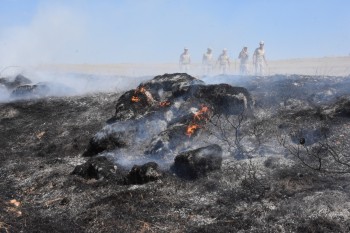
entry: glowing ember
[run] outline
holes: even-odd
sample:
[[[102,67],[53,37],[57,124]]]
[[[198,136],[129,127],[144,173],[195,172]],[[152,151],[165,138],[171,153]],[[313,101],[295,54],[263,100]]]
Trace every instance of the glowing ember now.
[[[170,104],[170,102],[168,101],[161,101],[160,103],[159,101],[159,106],[164,107],[171,105]]]

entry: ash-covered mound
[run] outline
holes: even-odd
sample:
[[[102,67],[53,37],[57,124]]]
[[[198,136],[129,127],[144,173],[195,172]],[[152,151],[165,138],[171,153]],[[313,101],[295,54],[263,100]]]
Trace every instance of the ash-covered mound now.
[[[35,99],[52,96],[67,96],[75,94],[76,92],[73,88],[66,85],[62,83],[54,82],[34,82],[30,79],[26,77],[21,74],[17,74],[14,78],[12,77],[0,78],[0,100],[6,100],[4,101],[12,100]]]
[[[254,104],[248,91],[244,88],[223,84],[207,85],[202,81],[184,73],[159,75],[149,81],[140,84],[136,89],[128,91],[121,96],[117,102],[115,115],[110,119],[108,124],[91,139],[88,147],[84,154],[85,156],[104,155],[118,163],[130,167],[135,164],[140,164],[150,161],[155,161],[163,165],[169,166],[173,162],[176,155],[182,152],[207,146],[217,142],[208,140],[211,133],[208,129],[212,119],[219,116],[228,117],[250,112]]]

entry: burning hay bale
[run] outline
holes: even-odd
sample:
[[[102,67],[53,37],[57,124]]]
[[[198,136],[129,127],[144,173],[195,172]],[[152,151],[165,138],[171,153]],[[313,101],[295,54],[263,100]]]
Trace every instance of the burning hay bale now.
[[[230,116],[239,114],[252,108],[253,104],[252,98],[246,89],[241,87],[235,87],[225,84],[207,85],[202,81],[186,74],[176,73],[157,76],[151,80],[140,84],[135,90],[131,90],[123,94],[117,101],[114,119],[92,138],[84,155],[91,156],[98,154],[116,158],[116,162],[125,161],[124,157],[133,157],[132,161],[136,159],[151,161],[155,159],[160,160],[170,166],[176,154],[193,148],[206,146],[214,142],[199,143],[193,144],[196,138],[202,137],[209,138],[205,131],[206,125],[214,115],[223,115]]]

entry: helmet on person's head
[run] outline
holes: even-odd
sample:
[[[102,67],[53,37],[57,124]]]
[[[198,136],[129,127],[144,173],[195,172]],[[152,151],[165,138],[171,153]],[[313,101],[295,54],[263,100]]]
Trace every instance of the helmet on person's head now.
[[[264,45],[264,41],[260,41],[259,45],[260,43],[260,45]]]

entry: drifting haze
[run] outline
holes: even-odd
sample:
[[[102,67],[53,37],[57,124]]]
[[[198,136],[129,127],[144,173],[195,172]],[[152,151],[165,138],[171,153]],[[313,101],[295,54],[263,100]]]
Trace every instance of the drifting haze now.
[[[50,7],[45,6],[38,9],[35,14],[26,25],[17,25],[5,28],[0,34],[0,55],[0,63],[2,66],[15,65],[31,65],[43,63],[65,62],[74,62],[74,55],[75,47],[83,38],[85,27],[83,17],[76,15],[76,12],[69,8],[60,6]],[[16,15],[12,17],[19,17]]]
[[[0,66],[46,63],[148,63],[176,62],[185,45],[189,48],[193,60],[198,62],[208,46],[212,47],[217,57],[223,48],[228,48],[230,56],[236,58],[242,47],[247,45],[251,54],[261,40],[265,40],[268,59],[278,59],[304,57],[317,57],[343,55],[349,55],[350,47],[348,42],[350,38],[349,15],[350,2],[345,0],[325,1],[314,0],[306,1],[279,1],[275,0],[267,1],[256,0],[248,1],[235,1],[225,0],[217,1],[187,0],[171,1],[166,0],[102,1],[84,1],[80,0],[70,1],[38,1],[2,0],[0,12]]]

